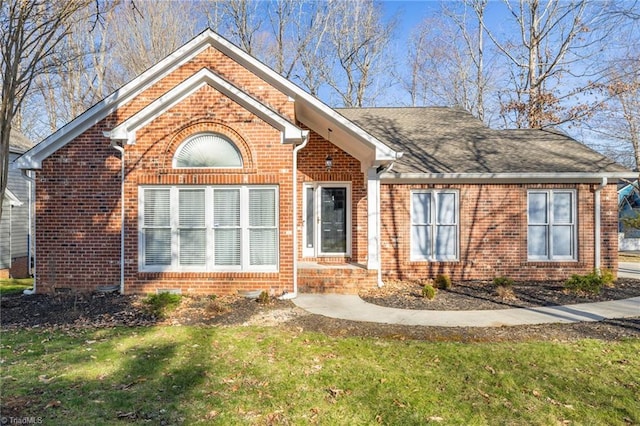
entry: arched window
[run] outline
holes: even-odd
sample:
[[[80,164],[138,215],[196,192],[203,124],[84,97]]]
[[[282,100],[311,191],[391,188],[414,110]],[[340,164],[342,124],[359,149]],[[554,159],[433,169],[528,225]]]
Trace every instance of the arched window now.
[[[242,168],[242,157],[235,144],[223,135],[214,133],[206,133],[197,135],[188,139],[179,146],[174,156],[173,165],[174,168]]]

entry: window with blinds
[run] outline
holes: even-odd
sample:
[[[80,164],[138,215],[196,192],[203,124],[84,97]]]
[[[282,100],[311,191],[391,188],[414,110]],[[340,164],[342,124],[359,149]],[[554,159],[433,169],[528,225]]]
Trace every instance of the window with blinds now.
[[[413,191],[411,195],[411,260],[420,260],[450,261],[458,259],[458,248],[459,244],[458,231],[458,191]]]
[[[140,187],[139,192],[140,215],[139,219],[140,271],[276,271],[278,267],[278,231],[277,186],[218,186],[194,187],[172,186],[168,187]]]
[[[533,190],[528,192],[527,212],[528,222],[528,260],[558,261],[577,260],[576,221],[576,195],[574,190]]]

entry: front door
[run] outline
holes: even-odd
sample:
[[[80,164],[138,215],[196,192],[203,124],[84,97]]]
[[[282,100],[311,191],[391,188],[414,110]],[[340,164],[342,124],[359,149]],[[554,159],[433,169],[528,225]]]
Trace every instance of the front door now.
[[[347,217],[346,206],[346,201],[347,191],[345,187],[338,187],[330,188],[320,187],[320,246],[322,254],[341,254],[346,253],[347,243],[347,230],[346,221]]]
[[[324,256],[347,255],[349,251],[349,187],[345,184],[330,184],[305,185],[305,206],[304,216],[305,220],[304,239],[304,256],[309,257]]]

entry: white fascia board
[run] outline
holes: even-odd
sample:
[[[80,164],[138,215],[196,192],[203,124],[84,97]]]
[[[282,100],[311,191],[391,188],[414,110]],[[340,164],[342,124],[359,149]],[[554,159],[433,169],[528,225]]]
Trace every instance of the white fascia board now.
[[[210,36],[205,32],[197,36],[189,42],[137,77],[96,104],[36,145],[16,160],[16,166],[21,169],[41,169],[42,161],[88,129],[122,106],[126,104],[142,92],[210,46]]]
[[[5,198],[9,201],[9,205],[12,206],[22,206],[23,204],[15,195],[14,193],[7,188],[5,190]]]
[[[475,184],[484,183],[488,184],[493,183],[497,184],[516,183],[599,183],[604,178],[615,180],[620,179],[625,179],[636,175],[637,174],[624,172],[608,173],[581,173],[577,172],[569,173],[431,173],[384,173],[380,176],[382,183],[417,183],[452,183],[461,184],[468,183]]]
[[[362,128],[356,125],[334,110],[323,104],[319,105],[313,105],[312,103],[296,102],[296,116],[298,120],[306,125],[317,133],[325,137],[328,127],[332,130],[331,142],[341,141],[348,144],[355,142],[360,144],[365,150],[373,152],[373,163],[370,165],[377,165],[384,164],[399,159],[403,154],[393,150],[368,133]],[[354,153],[362,150],[355,146],[350,150],[342,147],[340,148],[359,158]]]
[[[204,86],[209,85],[225,95],[282,132],[282,143],[295,143],[303,140],[308,132],[301,129],[290,122],[285,118],[208,69],[202,69],[160,97],[131,117],[104,135],[114,140],[126,140],[128,144],[134,144],[137,130],[145,126],[174,106],[190,96]]]

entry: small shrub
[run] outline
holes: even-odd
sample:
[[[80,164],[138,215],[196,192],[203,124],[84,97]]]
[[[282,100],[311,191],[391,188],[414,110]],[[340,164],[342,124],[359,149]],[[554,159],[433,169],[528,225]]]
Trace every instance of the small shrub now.
[[[494,286],[499,287],[504,287],[509,288],[513,286],[514,284],[514,280],[508,277],[504,276],[498,276],[493,279],[493,282]]]
[[[602,287],[613,287],[613,285],[615,280],[613,272],[609,270],[604,269],[599,272],[597,270],[585,275],[580,275],[574,274],[570,279],[565,282],[565,289],[572,292],[590,294],[600,294]]]
[[[177,308],[181,301],[181,295],[169,293],[160,293],[158,294],[152,294],[147,296],[143,301],[146,311],[157,318],[162,319],[166,317],[166,315]]]
[[[257,300],[258,303],[262,304],[266,304],[270,303],[271,299],[271,298],[268,292],[266,291],[262,291],[258,297]]]
[[[437,289],[432,285],[428,284],[423,286],[422,292],[422,296],[428,299],[428,300],[432,300],[436,297]]]
[[[450,289],[452,284],[451,279],[448,275],[445,275],[441,274],[436,277],[435,282],[435,287],[439,289]]]
[[[498,297],[503,300],[516,300],[517,298],[511,285],[498,285],[495,290]]]
[[[603,284],[601,276],[595,272],[585,275],[581,275],[575,274],[571,276],[571,278],[566,281],[564,285],[565,289],[571,292],[578,293],[582,293],[595,295],[600,293]]]
[[[614,287],[615,277],[612,271],[607,269],[601,269],[600,274],[601,279],[602,281],[602,285],[605,287]]]

